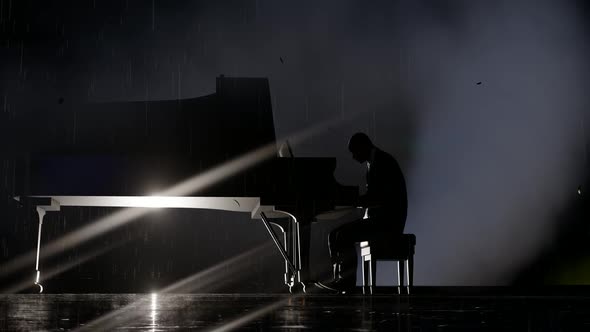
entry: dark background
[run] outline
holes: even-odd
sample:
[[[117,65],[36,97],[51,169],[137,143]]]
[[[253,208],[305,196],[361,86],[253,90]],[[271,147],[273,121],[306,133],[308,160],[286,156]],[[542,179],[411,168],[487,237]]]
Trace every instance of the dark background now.
[[[590,282],[590,258],[587,246],[587,205],[576,190],[588,177],[588,8],[585,1],[434,1],[161,1],[56,1],[0,0],[0,137],[5,148],[20,139],[5,129],[20,111],[50,112],[57,107],[87,102],[184,99],[214,93],[216,76],[269,77],[276,133],[279,138],[322,123],[328,124],[316,135],[293,147],[296,156],[334,156],[339,160],[335,176],[342,184],[362,184],[364,169],[352,161],[345,146],[352,132],[366,131],[377,145],[397,157],[408,179],[409,211],[406,231],[417,234],[416,285],[444,285],[571,284]],[[55,291],[149,291],[219,263],[260,244],[269,243],[262,224],[242,215],[212,211],[160,211],[43,263],[47,269],[70,263],[75,266],[46,282]],[[15,162],[7,152],[0,159],[0,258],[3,265],[35,247],[37,224],[33,211],[23,211],[12,201]],[[279,255],[270,248],[267,255],[254,255],[245,269],[227,271],[237,277],[204,291],[250,291],[281,290],[283,266]],[[44,241],[50,241],[112,211],[105,209],[71,209],[46,217]],[[4,278],[3,286],[33,276],[33,261],[28,269]],[[320,242],[332,225],[317,225],[315,235]],[[318,261],[325,260],[326,250],[321,243],[317,245]],[[94,252],[97,256],[77,265],[73,263]],[[390,273],[380,273],[378,282],[392,277]]]

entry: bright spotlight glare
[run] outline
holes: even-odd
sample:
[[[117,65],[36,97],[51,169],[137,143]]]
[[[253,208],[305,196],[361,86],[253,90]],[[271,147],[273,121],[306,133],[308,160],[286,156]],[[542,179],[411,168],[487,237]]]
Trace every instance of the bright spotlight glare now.
[[[157,306],[157,293],[152,293],[151,296],[151,310],[150,314],[151,322],[151,331],[155,331],[156,324]]]

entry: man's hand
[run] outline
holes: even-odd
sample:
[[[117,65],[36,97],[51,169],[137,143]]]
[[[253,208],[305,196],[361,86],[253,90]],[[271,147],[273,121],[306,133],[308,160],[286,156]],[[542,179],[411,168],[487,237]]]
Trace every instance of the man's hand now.
[[[376,201],[373,197],[373,196],[368,193],[364,195],[360,195],[357,200],[356,205],[357,207],[368,208],[372,208],[379,207],[383,205],[381,201]]]

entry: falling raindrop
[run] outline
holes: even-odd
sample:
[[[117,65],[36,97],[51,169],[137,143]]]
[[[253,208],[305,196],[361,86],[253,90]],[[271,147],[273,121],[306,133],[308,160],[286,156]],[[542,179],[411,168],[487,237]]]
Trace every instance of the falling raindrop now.
[[[152,31],[155,31],[155,0],[152,0]]]
[[[16,191],[16,160],[13,161],[12,179],[12,191],[10,192],[15,193]]]
[[[7,171],[9,166],[8,164],[8,160],[4,160],[3,163],[4,182],[4,184],[3,188],[8,188],[8,171]]]
[[[338,95],[337,104],[337,108],[339,115],[342,115],[343,111],[343,83],[340,81],[338,85],[338,92],[337,90]]]
[[[171,92],[173,96],[175,92],[175,90],[174,92],[175,88],[175,72],[173,72],[175,71],[171,72],[171,90],[172,88]]]
[[[19,71],[19,75],[22,75],[23,69],[23,63],[24,45],[24,41],[21,41],[20,54],[20,62]]]
[[[376,113],[374,110],[372,113],[372,134],[374,140],[377,141],[376,123]]]
[[[193,131],[192,122],[193,121],[189,122],[189,155],[191,155],[192,157],[193,147]]]
[[[74,108],[73,121],[73,135],[72,140],[73,138],[73,144],[76,144],[77,130],[77,117],[76,108]]]
[[[254,15],[254,19],[255,21],[258,15],[258,0],[255,0],[255,10]]]
[[[309,96],[306,96],[305,109],[306,122],[309,121]]]
[[[177,68],[177,99],[180,100],[181,98],[181,76],[180,65],[178,65]]]
[[[127,83],[130,87],[132,84],[132,79],[133,71],[132,64],[130,61],[128,64],[128,70]]]
[[[149,122],[148,118],[149,106],[149,86],[147,80],[146,81],[146,96],[144,104],[145,106],[145,131],[144,133],[146,137],[148,137],[149,129]]]
[[[8,248],[7,244],[6,239],[4,236],[2,239],[2,245],[3,257],[8,257]]]

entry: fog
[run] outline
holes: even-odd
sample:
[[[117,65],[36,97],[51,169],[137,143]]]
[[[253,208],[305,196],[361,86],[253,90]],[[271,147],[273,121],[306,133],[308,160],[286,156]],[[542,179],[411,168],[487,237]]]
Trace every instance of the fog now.
[[[586,127],[582,123],[588,103],[583,83],[588,70],[587,30],[574,2],[542,0],[532,1],[394,1],[281,1],[257,0],[244,2],[153,2],[153,6],[131,1],[95,5],[90,8],[75,8],[47,21],[49,39],[10,41],[3,79],[4,112],[14,112],[28,103],[55,103],[58,95],[68,101],[147,100],[191,98],[214,92],[216,75],[270,78],[276,135],[282,137],[331,119],[338,124],[293,147],[296,156],[333,156],[338,158],[337,180],[344,184],[362,184],[365,168],[353,162],[346,150],[347,138],[356,131],[366,131],[378,146],[397,157],[408,179],[409,209],[406,231],[417,234],[415,283],[425,285],[497,285],[510,283],[516,273],[552,241],[559,222],[557,215],[575,192],[582,173]],[[34,93],[38,98],[29,101],[26,93]],[[383,271],[379,280],[391,277]]]

